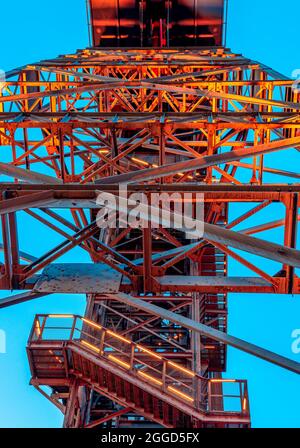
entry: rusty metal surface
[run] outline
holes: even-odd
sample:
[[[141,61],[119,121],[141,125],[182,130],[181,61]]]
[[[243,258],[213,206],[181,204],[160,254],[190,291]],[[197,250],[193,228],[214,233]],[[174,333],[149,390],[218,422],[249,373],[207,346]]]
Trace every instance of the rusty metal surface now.
[[[96,264],[86,263],[61,263],[53,264],[45,268],[34,287],[34,291],[46,293],[46,292],[59,293],[111,293],[116,292],[119,290],[121,278],[121,274],[111,268],[105,264],[101,263]]]
[[[272,284],[261,278],[257,277],[227,277],[197,276],[193,276],[167,275],[163,277],[156,277],[156,281],[161,285],[178,285],[179,288],[183,286],[189,287],[189,286],[206,288],[207,286],[216,287],[226,288],[230,288],[234,289],[240,287],[250,287],[254,288],[265,287],[272,287]]]

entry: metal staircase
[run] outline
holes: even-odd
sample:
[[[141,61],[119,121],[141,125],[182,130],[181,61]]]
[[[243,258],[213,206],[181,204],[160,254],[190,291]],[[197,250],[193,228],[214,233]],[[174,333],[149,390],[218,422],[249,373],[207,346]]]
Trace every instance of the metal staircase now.
[[[53,389],[52,396],[62,396],[63,400],[58,402],[66,415],[68,407],[76,411],[76,405],[71,404],[72,400],[69,388],[75,381],[78,385],[97,392],[113,401],[120,408],[119,413],[132,411],[146,419],[167,428],[190,427],[200,428],[215,425],[226,427],[244,427],[250,425],[247,386],[246,380],[233,380],[217,378],[205,378],[178,363],[164,357],[162,352],[150,350],[147,346],[139,344],[86,318],[70,315],[36,315],[27,348],[30,362],[32,377],[31,381],[36,387],[49,386]],[[227,394],[223,389],[226,384],[233,386],[234,390]],[[64,426],[74,426],[74,417],[69,417]],[[78,426],[86,426],[85,421],[78,421]],[[220,408],[220,401],[225,404]]]

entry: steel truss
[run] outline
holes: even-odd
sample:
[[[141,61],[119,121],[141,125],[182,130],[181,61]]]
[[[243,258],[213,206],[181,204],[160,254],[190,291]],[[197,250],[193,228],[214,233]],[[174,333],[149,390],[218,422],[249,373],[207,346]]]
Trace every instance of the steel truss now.
[[[297,243],[297,226],[299,218],[299,172],[296,161],[299,156],[300,138],[299,96],[292,81],[263,65],[221,47],[185,49],[107,49],[91,48],[19,68],[9,73],[0,94],[0,135],[1,155],[0,172],[4,177],[0,187],[2,193],[0,207],[4,253],[0,282],[1,289],[24,291],[0,301],[1,308],[53,293],[88,293],[86,319],[103,326],[163,357],[205,378],[204,384],[213,379],[214,413],[207,406],[208,391],[201,405],[207,414],[190,419],[186,403],[168,396],[165,391],[150,390],[140,378],[139,390],[132,391],[126,368],[112,366],[99,355],[96,360],[91,346],[79,347],[71,341],[63,351],[58,341],[45,341],[40,334],[29,342],[28,350],[32,373],[32,384],[65,413],[65,426],[128,426],[153,422],[165,426],[249,426],[249,405],[233,416],[225,407],[226,385],[221,374],[226,370],[226,345],[233,342],[227,334],[227,293],[260,293],[299,294],[300,286],[297,270],[300,265],[300,254]],[[105,192],[118,196],[120,184],[126,184],[129,193],[176,193],[176,201],[184,203],[188,192],[190,202],[197,206],[197,194],[203,193],[205,226],[203,235],[192,241],[180,230],[160,225],[139,229],[132,228],[99,230],[96,220],[98,193]],[[299,373],[299,365],[243,341],[234,346]],[[18,215],[30,221],[35,229],[48,229],[47,250],[42,254],[35,245],[35,235],[23,234]],[[24,249],[24,238],[32,240],[32,254]],[[293,159],[295,169],[285,168],[283,161]],[[133,303],[142,299],[145,306],[136,310]],[[168,311],[179,317],[174,319],[162,318]],[[90,263],[82,264],[82,253],[89,257]],[[53,388],[49,396],[42,387],[46,385]],[[72,264],[64,261],[72,250]],[[102,385],[97,368],[108,383]],[[274,240],[274,230],[280,231],[280,239]],[[262,259],[271,260],[262,268]],[[239,275],[231,275],[231,265]],[[278,152],[283,151],[278,166]],[[151,303],[159,307],[154,313]]]

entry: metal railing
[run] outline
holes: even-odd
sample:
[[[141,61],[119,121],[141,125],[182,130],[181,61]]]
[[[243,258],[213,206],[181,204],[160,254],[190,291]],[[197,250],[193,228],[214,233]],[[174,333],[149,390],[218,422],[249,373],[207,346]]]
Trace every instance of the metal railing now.
[[[244,414],[249,415],[249,408],[247,386],[246,380],[234,380],[218,378],[209,379],[201,376],[195,372],[173,361],[163,357],[163,352],[150,350],[145,346],[135,342],[86,318],[76,315],[39,315],[35,317],[28,344],[49,341],[71,341],[92,352],[96,355],[115,364],[120,368],[131,373],[137,377],[146,381],[153,386],[169,394],[203,412]],[[230,390],[226,393],[225,386],[230,385]]]

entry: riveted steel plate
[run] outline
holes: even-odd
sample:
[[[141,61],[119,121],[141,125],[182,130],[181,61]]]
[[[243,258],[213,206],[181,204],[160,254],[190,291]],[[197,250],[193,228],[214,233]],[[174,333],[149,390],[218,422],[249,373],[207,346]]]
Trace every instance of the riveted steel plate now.
[[[34,291],[38,292],[59,293],[118,293],[122,275],[118,272],[107,265],[102,263],[95,264],[89,263],[85,264],[79,263],[63,263],[61,264],[53,264],[44,269],[34,287]]]

